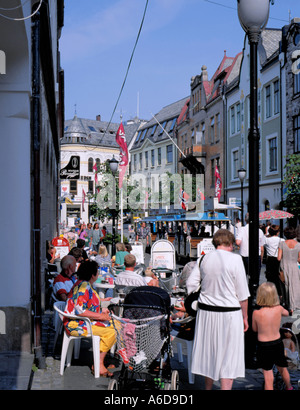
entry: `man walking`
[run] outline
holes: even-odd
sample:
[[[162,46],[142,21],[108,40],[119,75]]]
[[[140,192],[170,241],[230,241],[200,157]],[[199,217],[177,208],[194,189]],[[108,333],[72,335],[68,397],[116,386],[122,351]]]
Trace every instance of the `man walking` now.
[[[138,241],[142,242],[143,246],[143,251],[145,255],[146,250],[146,246],[150,245],[149,244],[149,241],[150,231],[149,227],[147,227],[145,222],[142,222],[141,227],[137,230],[136,241]]]

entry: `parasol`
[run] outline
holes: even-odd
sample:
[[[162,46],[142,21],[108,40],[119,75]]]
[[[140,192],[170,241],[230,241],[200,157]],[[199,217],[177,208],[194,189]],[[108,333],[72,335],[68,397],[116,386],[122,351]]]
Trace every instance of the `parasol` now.
[[[294,215],[288,212],[280,210],[269,210],[259,213],[259,219],[261,220],[280,219],[290,218],[294,217]]]

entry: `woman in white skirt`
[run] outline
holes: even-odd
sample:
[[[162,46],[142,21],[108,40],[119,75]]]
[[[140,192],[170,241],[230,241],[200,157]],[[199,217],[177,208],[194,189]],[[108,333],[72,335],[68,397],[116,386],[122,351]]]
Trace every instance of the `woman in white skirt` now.
[[[198,288],[201,281],[201,290],[198,301],[198,310],[196,320],[191,372],[205,377],[205,388],[210,391],[215,380],[220,380],[222,390],[231,390],[234,378],[245,376],[244,344],[244,333],[248,328],[248,318],[247,314],[249,291],[244,266],[241,256],[232,252],[235,239],[233,234],[225,229],[219,229],[213,237],[213,243],[216,249],[205,255],[199,268],[199,263],[196,264],[187,281],[187,290],[189,294]]]

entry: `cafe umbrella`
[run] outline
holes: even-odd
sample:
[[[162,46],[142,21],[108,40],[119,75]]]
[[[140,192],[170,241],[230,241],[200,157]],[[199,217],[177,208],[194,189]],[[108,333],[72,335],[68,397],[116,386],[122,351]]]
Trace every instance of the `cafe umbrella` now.
[[[294,215],[288,212],[280,210],[269,210],[259,213],[259,219],[261,220],[280,219],[290,218],[294,217]]]

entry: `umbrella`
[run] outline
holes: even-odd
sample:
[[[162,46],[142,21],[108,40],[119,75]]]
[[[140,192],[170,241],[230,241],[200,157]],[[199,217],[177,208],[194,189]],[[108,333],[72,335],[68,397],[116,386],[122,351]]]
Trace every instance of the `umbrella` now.
[[[294,215],[288,212],[280,210],[269,210],[267,211],[266,211],[259,213],[259,219],[261,220],[280,219],[290,218],[294,217]]]

